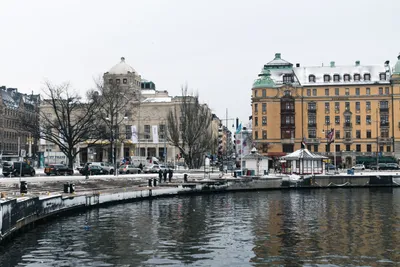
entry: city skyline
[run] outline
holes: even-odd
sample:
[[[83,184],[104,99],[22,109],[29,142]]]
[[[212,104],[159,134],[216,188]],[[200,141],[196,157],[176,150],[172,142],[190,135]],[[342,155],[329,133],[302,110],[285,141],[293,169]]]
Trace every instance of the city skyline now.
[[[227,1],[192,3],[181,1],[121,1],[113,7],[107,1],[70,1],[62,3],[50,1],[25,1],[1,3],[0,24],[9,26],[0,28],[4,41],[0,43],[2,57],[0,85],[17,88],[22,93],[40,93],[43,82],[47,79],[54,83],[69,81],[77,91],[87,90],[94,87],[93,79],[106,72],[123,56],[130,65],[141,74],[142,78],[154,81],[158,90],[167,90],[172,95],[180,95],[180,86],[186,84],[199,94],[201,101],[207,103],[219,119],[224,119],[227,108],[229,118],[237,118],[245,124],[251,113],[251,87],[263,65],[267,63],[274,53],[282,53],[283,57],[293,63],[299,63],[303,66],[328,66],[330,61],[335,61],[337,65],[351,65],[357,60],[369,65],[380,65],[388,59],[392,67],[400,50],[399,37],[395,33],[400,25],[400,21],[396,16],[400,3],[393,0],[384,5],[371,1],[334,1],[335,5],[320,6],[318,14],[313,7],[319,6],[319,1],[289,1],[284,5],[262,1],[253,1],[247,3]]]

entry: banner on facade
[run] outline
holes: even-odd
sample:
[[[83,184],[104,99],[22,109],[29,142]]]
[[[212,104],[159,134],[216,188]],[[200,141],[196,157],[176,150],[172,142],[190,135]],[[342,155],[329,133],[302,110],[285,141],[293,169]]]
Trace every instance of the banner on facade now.
[[[132,135],[131,136],[132,143],[136,143],[134,144],[138,143],[138,134],[137,130],[136,125],[132,125],[131,128]]]
[[[158,127],[157,125],[153,125],[152,127],[153,139],[153,143],[157,144],[159,141],[158,131]]]

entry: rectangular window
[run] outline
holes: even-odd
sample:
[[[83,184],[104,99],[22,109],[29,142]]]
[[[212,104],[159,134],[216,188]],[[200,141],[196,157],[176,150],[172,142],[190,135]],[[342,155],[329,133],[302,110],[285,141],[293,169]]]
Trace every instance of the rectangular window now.
[[[293,139],[294,137],[294,130],[282,130],[281,133],[281,138],[284,139]]]
[[[335,102],[335,111],[339,111],[340,109],[340,102]]]
[[[387,146],[387,152],[391,152],[391,146]]]
[[[262,103],[262,112],[265,113],[266,113],[267,109],[267,104],[266,103]]]
[[[351,139],[352,138],[351,133],[350,131],[346,131],[345,134],[345,138],[347,139]]]
[[[126,139],[131,139],[132,137],[132,130],[131,125],[126,125],[125,127]]]
[[[361,138],[361,131],[360,130],[356,130],[356,138],[359,139]]]
[[[349,88],[345,88],[345,95],[348,96],[349,94]]]
[[[372,152],[372,149],[371,144],[367,144],[367,152]]]
[[[346,145],[346,151],[350,151],[351,150],[351,146],[350,145]]]
[[[262,133],[262,137],[265,141],[267,138],[267,131],[263,130]]]
[[[112,84],[113,83],[113,79],[109,79],[109,84]]]
[[[311,96],[311,89],[307,89],[307,96]]]
[[[116,79],[116,84],[120,84],[120,79]]]
[[[355,91],[357,96],[361,95],[360,94],[360,88],[356,88]]]
[[[161,140],[165,140],[166,138],[166,126],[164,124],[160,124],[159,127],[159,136]]]
[[[325,116],[325,123],[326,125],[330,125],[330,116]]]
[[[317,96],[317,89],[313,89],[312,94],[314,95],[312,96]]]
[[[258,110],[258,104],[254,104],[254,112],[256,112],[257,114]]]
[[[340,152],[340,144],[336,144],[335,149],[336,152]]]
[[[254,120],[255,126],[258,126],[258,117],[255,117]]]
[[[310,127],[315,127],[316,125],[316,117],[313,113],[313,115],[309,115],[308,118],[308,123],[309,127],[312,126]]]
[[[125,77],[123,80],[123,84],[127,84],[127,79]]]
[[[370,88],[366,88],[366,95],[370,95]]]
[[[345,102],[345,110],[348,111],[350,110],[350,102]]]
[[[356,111],[360,111],[360,102],[356,102]]]
[[[340,125],[340,116],[335,116],[335,123],[336,125]]]
[[[316,138],[316,131],[314,130],[309,130],[308,133],[308,138]]]
[[[366,110],[369,111],[371,110],[371,103],[372,102],[368,101],[366,103]]]
[[[255,131],[254,134],[255,141],[256,140],[258,139],[258,131]]]
[[[356,146],[356,152],[361,152],[361,146],[362,145],[358,144]]]
[[[312,151],[311,148],[312,146],[311,145],[307,145],[307,149],[310,151]]]
[[[330,144],[326,144],[326,152],[330,152],[330,146],[331,148]]]
[[[283,144],[282,147],[283,152],[288,153],[294,152],[294,145],[292,144]]]
[[[262,118],[262,124],[263,126],[267,125],[267,118],[268,117],[264,116]]]
[[[266,97],[266,89],[263,89],[262,92],[262,97]]]
[[[366,123],[367,125],[371,125],[371,115],[366,115]]]
[[[256,90],[254,90],[254,96],[257,97],[258,91]]]
[[[146,139],[150,139],[150,133],[151,133],[150,129],[150,125],[144,125],[144,138]]]
[[[335,95],[338,96],[339,94],[339,88],[335,88]]]
[[[356,115],[356,125],[360,125],[361,121],[360,115]]]
[[[384,147],[385,146],[381,145],[379,147],[379,152],[384,152]]]
[[[314,145],[314,152],[318,152],[318,145]]]
[[[379,95],[383,95],[383,88],[381,87],[379,87]]]
[[[329,96],[329,88],[326,88],[325,91],[325,96]]]
[[[367,130],[366,133],[366,138],[371,138],[371,130]]]
[[[328,111],[329,113],[330,107],[330,103],[329,102],[325,102],[325,111]]]
[[[388,95],[389,95],[389,87],[385,87],[385,94]]]
[[[340,130],[336,130],[338,131],[335,131],[335,139],[340,139]]]
[[[388,138],[389,137],[389,133],[388,129],[381,129],[380,137],[381,136],[383,138]]]

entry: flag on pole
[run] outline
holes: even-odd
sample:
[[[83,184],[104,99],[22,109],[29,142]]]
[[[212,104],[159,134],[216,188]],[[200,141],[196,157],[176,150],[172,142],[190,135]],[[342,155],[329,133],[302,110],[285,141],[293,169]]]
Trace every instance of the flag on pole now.
[[[159,141],[158,130],[157,126],[158,127],[157,125],[153,125],[152,127],[153,137],[153,143],[157,144]]]
[[[137,142],[138,144],[138,134],[137,130],[136,125],[132,125],[131,128],[132,135],[131,136],[132,143],[136,144]]]
[[[334,142],[335,136],[335,129],[333,128],[332,127],[330,131],[328,131],[327,136],[328,145],[329,145]]]
[[[240,123],[236,131],[236,134],[239,134],[241,132],[242,128],[242,124]]]
[[[305,137],[303,137],[301,145],[303,149],[306,149],[307,147],[306,141]]]

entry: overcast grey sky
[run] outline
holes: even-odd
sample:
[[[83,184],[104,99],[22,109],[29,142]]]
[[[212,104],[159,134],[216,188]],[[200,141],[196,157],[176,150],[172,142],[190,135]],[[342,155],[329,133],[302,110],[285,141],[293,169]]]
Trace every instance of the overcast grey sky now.
[[[317,0],[302,1],[298,0],[275,1],[261,0],[203,0],[199,1],[179,0],[128,0],[124,1],[82,0],[25,0],[0,0],[0,86],[17,87],[20,91],[40,93],[45,78],[55,83],[70,81],[75,89],[83,91],[93,87],[93,77],[103,74],[120,61],[121,56],[146,79],[154,81],[158,90],[168,90],[171,95],[179,95],[181,85],[188,83],[189,87],[197,91],[201,101],[206,102],[220,118],[224,118],[227,107],[229,118],[239,117],[245,123],[251,113],[251,85],[265,62],[272,60],[276,52],[282,53],[282,57],[290,62],[304,65],[320,65],[333,60],[338,65],[353,64],[355,60],[360,60],[362,64],[382,64],[386,60],[390,60],[393,66],[400,51],[400,1],[344,0],[327,1]]]

